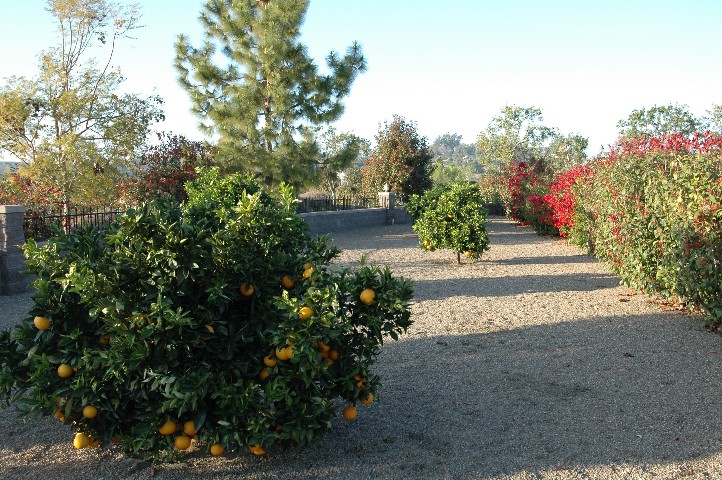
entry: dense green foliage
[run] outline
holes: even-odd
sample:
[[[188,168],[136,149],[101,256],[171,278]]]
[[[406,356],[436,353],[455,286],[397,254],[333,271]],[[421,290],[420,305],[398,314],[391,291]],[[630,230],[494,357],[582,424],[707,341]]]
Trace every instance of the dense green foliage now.
[[[337,254],[325,237],[310,239],[305,223],[292,213],[294,201],[284,187],[280,203],[262,192],[251,180],[237,176],[221,177],[216,169],[204,170],[188,187],[188,202],[181,206],[161,200],[134,209],[104,230],[85,229],[53,239],[42,248],[30,240],[25,249],[30,269],[36,274],[34,304],[30,315],[49,318],[49,329],[37,329],[31,316],[12,331],[0,333],[0,394],[13,396],[28,414],[55,415],[74,430],[102,442],[118,441],[132,454],[163,460],[174,459],[173,443],[185,433],[158,431],[169,420],[179,425],[193,420],[198,445],[205,450],[218,443],[228,450],[250,448],[255,454],[274,445],[306,445],[328,427],[339,406],[338,398],[351,405],[376,395],[381,380],[370,371],[385,336],[396,338],[411,325],[409,302],[413,293],[410,281],[394,278],[389,270],[363,265],[357,270],[329,268],[329,261]],[[97,408],[97,417],[85,418],[82,412],[88,404]],[[66,379],[57,373],[60,364],[68,365]],[[361,293],[368,288],[376,293],[370,302]]]
[[[456,252],[459,264],[462,253],[472,259],[478,259],[489,247],[489,240],[485,225],[487,214],[484,204],[484,198],[477,185],[470,183],[462,183],[436,187],[428,191],[423,196],[411,196],[407,209],[414,220],[413,228],[419,236],[421,248],[427,250],[450,249]]]
[[[347,96],[357,75],[366,68],[360,45],[353,43],[342,57],[333,51],[326,58],[329,74],[321,74],[306,48],[299,40],[301,27],[308,7],[308,0],[207,0],[200,17],[205,37],[204,43],[198,48],[191,46],[186,36],[181,36],[176,45],[177,53],[176,64],[181,84],[188,92],[196,115],[200,118],[202,130],[210,136],[218,137],[218,161],[228,169],[252,174],[268,185],[281,183],[304,184],[313,179],[314,161],[320,158],[315,136],[316,127],[337,120],[343,112],[342,99]],[[218,53],[224,57],[222,66],[218,61]]]

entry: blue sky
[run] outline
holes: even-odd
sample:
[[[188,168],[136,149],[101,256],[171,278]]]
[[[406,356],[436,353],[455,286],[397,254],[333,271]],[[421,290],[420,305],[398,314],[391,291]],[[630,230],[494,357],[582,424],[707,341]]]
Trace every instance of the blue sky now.
[[[616,123],[636,108],[676,103],[688,105],[693,114],[702,115],[715,103],[722,103],[720,48],[722,44],[722,2],[711,0],[665,1],[629,0],[459,0],[451,2],[367,0],[361,1],[311,0],[301,38],[320,66],[329,50],[343,51],[354,39],[363,46],[369,69],[359,77],[345,103],[346,111],[335,127],[373,140],[380,124],[398,114],[417,123],[419,132],[431,141],[445,132],[461,134],[470,144],[504,105],[536,106],[543,110],[545,125],[558,128],[564,133],[578,133],[590,139],[589,155],[617,139]],[[158,127],[200,140],[185,92],[177,85],[173,63],[175,37],[186,32],[197,45],[202,37],[197,18],[204,0],[144,0],[140,2],[145,28],[136,32],[136,39],[123,45],[114,59],[127,78],[124,89],[137,93],[159,93],[165,100],[166,122]],[[54,25],[43,0],[0,1],[0,79],[13,75],[32,75],[37,65],[36,54],[53,44]]]

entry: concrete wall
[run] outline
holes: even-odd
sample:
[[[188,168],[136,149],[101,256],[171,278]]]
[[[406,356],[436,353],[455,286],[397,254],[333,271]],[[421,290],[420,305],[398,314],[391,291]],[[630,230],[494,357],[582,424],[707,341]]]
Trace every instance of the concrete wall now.
[[[337,232],[396,224],[406,224],[410,223],[409,217],[405,210],[397,208],[392,209],[380,208],[373,208],[369,209],[360,209],[340,211],[321,212],[305,213],[300,215],[306,222],[309,226],[309,230],[312,235],[320,235]]]
[[[27,269],[23,251],[19,246],[25,242],[23,227],[25,207],[14,205],[0,205],[0,295],[10,295],[26,291],[29,281],[29,277],[21,272]]]

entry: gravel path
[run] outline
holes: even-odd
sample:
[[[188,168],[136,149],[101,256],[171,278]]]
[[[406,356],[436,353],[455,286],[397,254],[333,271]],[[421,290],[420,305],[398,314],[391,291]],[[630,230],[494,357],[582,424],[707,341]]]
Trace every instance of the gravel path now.
[[[492,248],[479,263],[459,265],[449,251],[424,252],[417,248],[418,239],[407,224],[335,235],[335,243],[345,249],[338,263],[354,266],[363,253],[369,262],[390,265],[395,273],[415,280],[414,327],[398,342],[388,341],[376,369],[384,377],[380,401],[362,409],[356,422],[335,421],[332,430],[314,445],[304,450],[274,451],[261,458],[245,453],[217,458],[192,453],[184,463],[154,467],[124,457],[116,447],[75,451],[70,444],[71,434],[54,419],[17,421],[13,407],[1,411],[0,432],[0,478],[116,478],[301,479],[311,478],[358,479],[540,479],[722,479],[722,336],[706,332],[699,317],[661,311],[644,296],[634,295],[592,259],[559,240],[543,238],[502,218],[494,218],[489,225]],[[1,329],[25,316],[31,296],[0,297]]]

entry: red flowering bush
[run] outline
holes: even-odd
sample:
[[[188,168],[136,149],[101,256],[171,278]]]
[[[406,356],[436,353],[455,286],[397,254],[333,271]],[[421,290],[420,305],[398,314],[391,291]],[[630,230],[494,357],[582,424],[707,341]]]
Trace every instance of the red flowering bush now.
[[[507,178],[507,187],[509,196],[508,204],[506,205],[507,213],[511,218],[518,221],[523,225],[530,225],[538,233],[543,235],[558,234],[553,224],[553,212],[545,200],[545,195],[549,188],[550,174],[541,162],[536,162],[532,165],[521,162],[511,168]]]
[[[544,196],[544,200],[551,211],[552,218],[551,221],[553,225],[558,231],[560,236],[567,237],[575,226],[575,211],[577,195],[575,195],[575,187],[579,184],[587,182],[591,179],[591,168],[585,164],[574,168],[555,177],[550,186],[550,193]]]
[[[677,133],[659,138],[627,139],[604,160],[596,163],[590,170],[594,181],[585,181],[576,190],[573,222],[587,222],[587,233],[573,227],[570,235],[575,243],[583,243],[585,234],[593,242],[596,255],[609,264],[628,286],[677,300],[700,309],[708,315],[710,326],[718,328],[722,325],[722,181],[722,139],[708,135],[695,135],[689,139]]]

